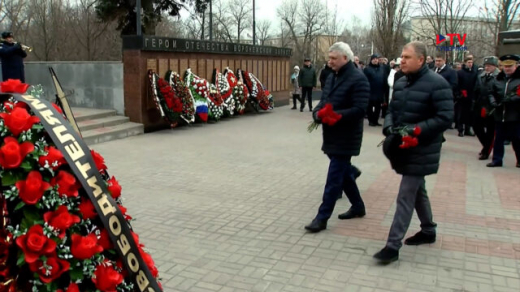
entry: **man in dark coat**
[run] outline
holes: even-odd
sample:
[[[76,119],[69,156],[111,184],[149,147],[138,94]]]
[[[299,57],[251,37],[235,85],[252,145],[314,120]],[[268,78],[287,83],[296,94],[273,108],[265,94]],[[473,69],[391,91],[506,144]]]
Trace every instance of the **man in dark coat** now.
[[[473,128],[483,148],[479,154],[479,160],[487,160],[492,150],[495,132],[495,122],[493,116],[489,114],[491,111],[491,106],[489,98],[494,80],[499,73],[498,66],[498,58],[494,56],[484,57],[484,72],[482,72],[477,80],[477,84],[475,90],[475,100],[473,112],[474,116]]]
[[[304,58],[304,65],[300,72],[299,77],[299,84],[301,88],[302,96],[302,101],[305,101],[305,97],[307,96],[309,107],[309,111],[312,111],[312,92],[315,87],[316,89],[317,78],[317,74],[315,68],[311,64],[310,58]],[[300,109],[303,111],[303,108]]]
[[[12,32],[3,32],[2,35],[3,40],[0,44],[0,60],[2,64],[2,77],[3,81],[10,79],[19,79],[23,83],[25,82],[25,78],[24,69],[23,59],[27,56],[26,52],[23,50],[21,44],[14,42]]]
[[[398,80],[394,87],[394,95],[382,130],[385,135],[384,152],[389,159],[393,168],[402,178],[397,198],[395,215],[390,230],[386,246],[373,256],[382,263],[388,263],[398,260],[402,241],[408,229],[415,208],[421,223],[421,231],[404,242],[408,245],[416,245],[435,242],[436,236],[436,225],[433,221],[432,211],[425,187],[425,176],[437,173],[439,166],[443,132],[448,128],[453,118],[453,100],[452,89],[446,80],[428,68],[425,63],[426,55],[426,45],[421,42],[412,42],[404,46],[402,53],[401,68],[406,77]],[[415,137],[419,144],[403,149],[399,146],[406,141],[401,136],[401,131],[407,132],[409,137]],[[419,133],[415,128],[421,129]]]
[[[366,68],[365,66],[364,72],[370,84],[370,98],[368,108],[368,114],[369,126],[381,126],[378,121],[381,111],[381,106],[385,99],[385,95],[387,94],[388,90],[388,82],[387,84],[388,72],[386,66],[379,65],[379,56],[375,53],[371,58],[370,64]]]
[[[457,71],[456,71],[447,64],[446,63],[446,58],[445,53],[438,53],[435,59],[435,72],[441,75],[450,85],[452,89],[454,98],[456,95],[457,97],[458,91],[458,82]],[[450,128],[453,129],[452,125],[450,123]],[[445,141],[445,139],[442,140]]]
[[[493,112],[496,124],[496,136],[493,154],[493,158],[491,163],[487,164],[488,167],[499,167],[503,166],[504,147],[504,140],[509,139],[513,147],[517,160],[516,167],[520,167],[520,97],[518,94],[520,90],[520,67],[517,66],[520,60],[520,56],[516,55],[506,55],[499,58],[503,65],[503,71],[498,74],[492,86],[490,98],[490,105],[496,109]]]
[[[365,207],[355,180],[355,171],[351,164],[351,158],[360,154],[360,150],[362,142],[364,114],[368,104],[370,89],[369,84],[364,74],[357,69],[352,61],[354,56],[348,44],[340,42],[331,46],[329,50],[329,64],[335,73],[328,76],[320,102],[313,112],[313,118],[317,123],[321,123],[323,128],[323,138],[322,151],[330,158],[330,163],[322,203],[315,218],[305,229],[311,232],[318,232],[325,229],[334,209],[338,196],[345,192],[352,206],[347,212],[339,215],[339,219],[348,219],[365,216]],[[323,114],[330,103],[333,110],[339,117],[333,124],[327,123]]]
[[[458,128],[459,136],[462,137],[465,135],[470,136],[474,136],[474,134],[471,130],[471,125],[472,115],[471,111],[472,105],[475,99],[474,90],[478,76],[478,70],[476,66],[474,66],[472,56],[468,56],[464,58],[464,63],[461,70],[457,71],[459,92],[455,107],[456,115],[458,119],[456,122]]]
[[[328,77],[334,71],[327,65],[329,64],[325,64],[323,68],[320,73],[319,80],[320,78],[320,84],[322,91],[325,86],[326,81]]]

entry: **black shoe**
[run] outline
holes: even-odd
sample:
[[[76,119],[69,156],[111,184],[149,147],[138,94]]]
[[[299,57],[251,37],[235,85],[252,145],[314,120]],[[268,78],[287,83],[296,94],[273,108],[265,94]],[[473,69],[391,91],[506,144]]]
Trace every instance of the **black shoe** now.
[[[374,123],[369,123],[369,126],[374,127],[378,125]]]
[[[424,233],[420,231],[413,236],[406,239],[404,243],[407,245],[415,245],[430,244],[435,242],[436,240],[436,236],[434,233],[433,235]]]
[[[359,211],[351,208],[346,212],[338,215],[338,219],[345,220],[356,218],[360,218],[365,216],[366,215],[366,211],[364,210]]]
[[[464,134],[461,132],[459,132],[458,135],[460,137],[464,137]]]
[[[481,154],[479,156],[479,160],[487,160],[489,157],[489,155]]]
[[[296,107],[292,107],[291,110],[296,110],[297,108]]]
[[[520,168],[520,162],[517,162],[516,167],[519,168]]]
[[[309,108],[309,112],[312,112],[313,109],[311,108]]]
[[[486,165],[488,167],[501,167],[504,165],[501,163],[495,162],[491,162]]]
[[[465,131],[464,134],[466,136],[475,136],[475,135],[470,129],[469,131]]]
[[[357,179],[362,173],[356,166],[352,165],[352,167],[354,170],[354,178]]]
[[[303,109],[300,109],[300,112],[303,112]]]
[[[510,145],[511,143],[511,141],[509,140],[505,140],[504,143],[504,145]]]
[[[373,256],[376,259],[382,264],[388,264],[392,262],[397,261],[399,258],[399,251],[388,247],[385,247],[380,251]]]
[[[326,229],[327,223],[326,221],[320,221],[316,219],[314,219],[309,225],[305,226],[305,229],[310,232],[315,233],[319,232]]]
[[[378,123],[376,123],[375,126],[382,126],[382,124]]]

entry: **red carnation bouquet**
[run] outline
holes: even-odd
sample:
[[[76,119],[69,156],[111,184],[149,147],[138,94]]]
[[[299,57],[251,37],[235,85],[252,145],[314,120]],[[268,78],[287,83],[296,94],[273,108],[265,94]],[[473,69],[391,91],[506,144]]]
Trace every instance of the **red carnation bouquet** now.
[[[317,116],[321,121],[324,124],[331,126],[335,125],[341,118],[342,117],[339,113],[334,112],[332,104],[328,103],[323,106],[323,108],[318,111]],[[317,122],[313,121],[314,122],[311,122],[308,128],[309,133],[315,130],[320,126]]]
[[[396,134],[400,135],[401,139],[401,143],[398,148],[405,149],[412,148],[418,146],[419,142],[417,137],[421,134],[422,129],[417,125],[412,127],[411,126],[407,126],[395,127],[390,130],[390,133],[395,135]],[[378,147],[384,144],[385,139],[384,138],[378,146]]]
[[[0,104],[0,172],[1,176],[0,197],[0,291],[12,292],[17,291],[87,291],[92,292],[137,291],[113,245],[105,228],[98,215],[92,202],[67,163],[64,156],[52,141],[40,121],[26,104],[12,98]],[[109,176],[103,157],[91,149],[92,157],[107,187],[110,196],[114,199],[129,224],[131,219],[122,203],[121,197],[122,189],[115,177]],[[154,277],[158,277],[158,271],[151,257],[144,250],[136,234],[132,233],[133,237],[146,264]],[[28,86],[12,80],[0,84],[1,92],[24,93]]]

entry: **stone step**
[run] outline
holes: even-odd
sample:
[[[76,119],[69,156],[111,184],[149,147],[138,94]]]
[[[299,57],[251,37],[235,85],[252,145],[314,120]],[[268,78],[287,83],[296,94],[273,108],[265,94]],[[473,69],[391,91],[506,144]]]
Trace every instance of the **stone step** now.
[[[85,142],[89,145],[106,142],[108,141],[125,138],[130,136],[139,135],[144,133],[144,126],[141,124],[131,122],[127,122],[121,124],[97,128],[85,131],[82,131],[82,135]]]
[[[82,108],[74,107],[72,109],[75,119],[78,124],[82,121],[89,120],[98,119],[113,116],[117,115],[116,114],[116,110],[108,109],[100,109]]]
[[[79,121],[78,124],[79,127],[82,132],[92,130],[98,128],[118,125],[124,123],[129,122],[129,118],[124,116],[120,116],[114,115],[115,116],[111,116],[99,118],[84,120]]]

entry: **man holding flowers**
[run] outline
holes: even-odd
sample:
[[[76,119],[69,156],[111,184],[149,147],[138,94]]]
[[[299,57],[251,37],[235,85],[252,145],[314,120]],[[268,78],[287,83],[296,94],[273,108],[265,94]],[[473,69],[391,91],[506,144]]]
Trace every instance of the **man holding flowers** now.
[[[394,93],[384,125],[383,132],[386,137],[384,144],[384,153],[389,159],[393,168],[402,178],[396,204],[396,210],[385,248],[373,256],[382,263],[388,263],[398,260],[401,243],[408,229],[415,208],[421,223],[421,231],[406,240],[405,245],[417,245],[435,242],[436,235],[431,208],[425,187],[425,176],[438,172],[442,142],[442,134],[450,125],[454,115],[453,95],[451,87],[443,77],[428,68],[426,62],[426,45],[421,42],[411,42],[402,49],[401,71],[407,76],[398,80],[394,85]]]
[[[504,149],[504,140],[509,139],[512,143],[513,148],[515,152],[517,161],[516,166],[520,168],[520,70],[517,63],[520,61],[520,56],[511,54],[500,57],[503,67],[503,71],[498,74],[493,84],[490,96],[489,96],[491,105],[494,109],[492,111],[496,124],[496,133],[495,144],[493,152],[493,159],[491,163],[487,164],[488,167],[500,167],[503,165]]]
[[[324,86],[320,103],[313,109],[313,116],[314,122],[323,126],[323,139],[322,150],[330,159],[328,174],[323,196],[323,200],[316,217],[305,229],[311,232],[318,232],[325,229],[334,209],[338,197],[345,192],[352,206],[347,212],[339,215],[339,219],[348,219],[365,216],[365,207],[355,180],[356,171],[351,164],[351,157],[359,155],[363,136],[363,121],[370,93],[370,87],[367,79],[361,71],[356,68],[353,62],[355,56],[347,43],[339,42],[332,45],[329,50],[329,59],[328,63],[334,72],[329,75]]]

